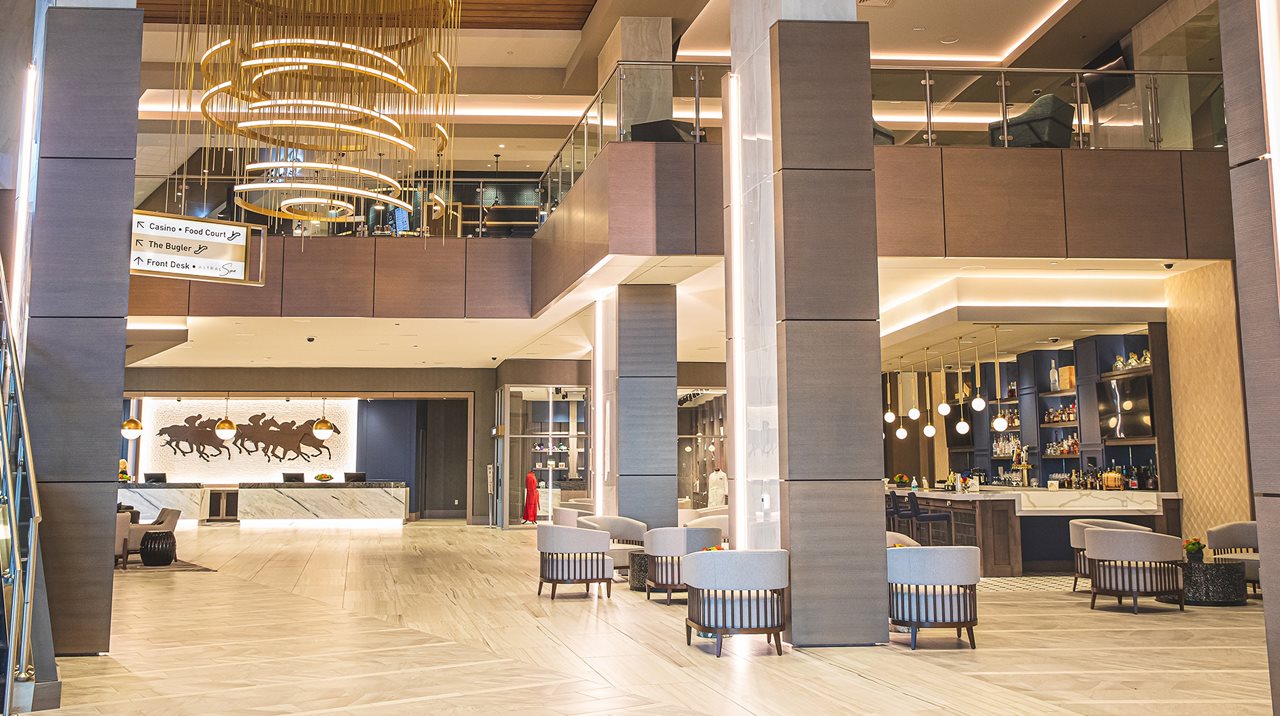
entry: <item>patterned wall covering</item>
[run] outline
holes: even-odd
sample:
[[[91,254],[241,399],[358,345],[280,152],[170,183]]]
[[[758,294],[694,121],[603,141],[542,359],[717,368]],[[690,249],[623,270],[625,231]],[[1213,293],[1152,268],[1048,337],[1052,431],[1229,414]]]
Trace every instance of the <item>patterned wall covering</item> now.
[[[229,417],[239,425],[247,425],[255,415],[265,436],[254,429],[245,429],[233,440],[223,444],[213,436],[209,421],[224,417],[224,400],[182,400],[147,398],[142,401],[141,419],[146,429],[138,444],[138,475],[148,472],[166,472],[168,482],[199,482],[215,484],[229,484],[243,482],[281,482],[283,472],[302,472],[309,483],[317,473],[328,473],[341,482],[344,472],[356,470],[356,399],[327,400],[324,414],[339,430],[320,446],[302,430],[303,423],[321,417],[321,401],[317,399],[269,400],[230,400]],[[193,416],[202,416],[195,429],[189,426],[186,421]],[[266,427],[272,419],[285,429]]]
[[[1179,489],[1184,498],[1183,535],[1204,537],[1208,528],[1224,522],[1251,519],[1242,383],[1237,330],[1234,278],[1230,263],[1223,261],[1166,280],[1173,408]]]

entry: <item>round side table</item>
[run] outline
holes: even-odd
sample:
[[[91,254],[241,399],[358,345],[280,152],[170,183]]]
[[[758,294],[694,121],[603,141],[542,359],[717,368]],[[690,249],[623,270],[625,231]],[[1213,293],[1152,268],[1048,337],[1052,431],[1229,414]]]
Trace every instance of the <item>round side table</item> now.
[[[642,550],[636,550],[629,553],[629,570],[628,577],[630,591],[644,592],[646,587],[646,582],[648,570],[648,558],[646,553]]]
[[[1183,579],[1185,594],[1185,604],[1192,606],[1242,606],[1247,604],[1247,598],[1244,563],[1223,560],[1210,562],[1188,562],[1184,564]],[[1177,604],[1177,599],[1168,595],[1156,597],[1159,602]]]
[[[144,566],[167,566],[173,563],[176,557],[176,539],[174,533],[170,531],[152,531],[144,533],[139,546],[139,555]]]

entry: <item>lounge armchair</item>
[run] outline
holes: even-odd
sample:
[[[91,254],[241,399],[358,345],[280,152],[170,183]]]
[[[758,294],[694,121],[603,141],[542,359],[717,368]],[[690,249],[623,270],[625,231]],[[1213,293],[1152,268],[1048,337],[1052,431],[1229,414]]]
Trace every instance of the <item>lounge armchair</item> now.
[[[578,528],[606,531],[610,536],[609,556],[613,559],[616,570],[629,570],[630,565],[629,558],[630,552],[642,551],[647,527],[643,522],[627,517],[608,515],[589,515],[578,518],[576,525]]]
[[[148,532],[174,532],[181,514],[181,510],[170,508],[162,508],[158,514],[156,520],[150,524],[136,524],[130,525],[126,547],[128,553],[135,554],[139,551],[143,536]]]
[[[592,511],[587,509],[568,506],[561,506],[557,507],[553,507],[551,517],[552,524],[567,527],[576,527],[578,519],[582,517],[591,515]]]
[[[921,546],[919,542],[904,534],[892,531],[886,531],[886,548],[892,548],[896,545],[902,547],[916,547]]]
[[[1008,118],[1009,147],[1034,147],[1066,149],[1071,147],[1076,110],[1073,105],[1052,94],[1045,94],[1036,99],[1023,113]],[[1001,121],[989,123],[989,138],[991,147],[1004,146]]]
[[[729,515],[725,514],[701,517],[691,521],[685,526],[689,528],[699,528],[701,529],[712,528],[720,530],[722,540],[727,542],[730,534]]]
[[[981,571],[981,553],[979,548],[971,546],[944,546],[930,547],[906,546],[887,550],[887,570],[890,593],[890,624],[910,628],[912,650],[916,649],[918,632],[922,628],[956,628],[957,639],[965,628],[971,649],[976,649],[973,627],[977,624],[977,586]]]
[[[1184,554],[1180,539],[1174,536],[1124,529],[1110,529],[1094,528],[1085,531],[1086,552],[1091,578],[1091,609],[1095,607],[1097,595],[1116,596],[1122,605],[1125,595],[1133,598],[1133,613],[1138,613],[1137,602],[1139,596],[1177,596],[1180,610],[1185,610],[1185,595],[1183,585],[1183,564]]]
[[[671,604],[673,591],[686,588],[682,575],[682,561],[685,556],[713,547],[719,547],[722,543],[722,531],[717,527],[673,527],[650,530],[644,534],[644,551],[648,558],[648,567],[645,586],[646,599],[650,599],[651,589],[666,590],[667,604]]]
[[[114,549],[115,562],[122,570],[127,568],[129,535],[131,526],[131,516],[129,512],[125,511],[116,513],[115,544],[115,551]]]
[[[1085,556],[1085,530],[1097,528],[1151,532],[1150,528],[1143,526],[1114,520],[1100,519],[1078,519],[1069,521],[1069,541],[1074,553],[1074,567],[1073,592],[1077,591],[1079,578],[1090,578],[1088,561]]]
[[[1244,562],[1245,567],[1246,581],[1256,590],[1260,582],[1259,544],[1256,521],[1242,521],[1222,524],[1209,529],[1207,535],[1207,547],[1213,551],[1214,558],[1219,561],[1228,560]]]
[[[786,595],[789,585],[788,551],[782,550],[724,550],[698,552],[686,556],[682,561],[683,579],[688,588],[688,615],[686,621],[686,643],[691,644],[693,630],[715,635],[717,658],[722,654],[722,636],[736,634],[766,634],[775,645],[778,655],[782,653],[781,635],[786,623]]]
[[[563,584],[584,584],[589,595],[592,584],[605,584],[607,596],[611,597],[611,588],[613,572],[613,560],[607,553],[609,546],[609,534],[603,531],[553,525],[539,524],[537,528],[537,546],[540,556],[538,595],[542,594],[543,584],[551,584],[551,599],[555,599],[557,586]]]

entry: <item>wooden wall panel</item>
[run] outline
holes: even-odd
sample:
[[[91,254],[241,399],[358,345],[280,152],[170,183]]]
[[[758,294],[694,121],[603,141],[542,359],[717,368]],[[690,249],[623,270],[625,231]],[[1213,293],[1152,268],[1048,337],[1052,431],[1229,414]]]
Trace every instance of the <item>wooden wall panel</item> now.
[[[366,317],[372,315],[374,286],[374,244],[368,237],[329,237],[309,239],[286,237],[284,241],[284,277],[282,293],[282,316],[343,316]]]
[[[655,186],[658,180],[655,167],[656,153],[654,144],[639,142],[609,144],[604,151],[608,154],[608,199],[609,253],[631,255],[653,255],[656,249],[657,217]]]
[[[531,316],[531,299],[530,288],[532,253],[532,239],[485,239],[467,239],[465,295],[465,315],[470,318],[522,318]]]
[[[466,239],[429,238],[425,239],[380,237],[374,240],[373,313],[374,317],[415,318],[460,318],[465,315]]]
[[[701,143],[695,145],[694,160],[695,232],[695,253],[702,255],[722,255],[724,251],[725,228],[724,219],[723,151],[721,145]]]
[[[876,210],[878,243],[878,254],[886,256],[944,256],[946,251],[943,204],[942,148],[912,148],[876,147],[875,154]]]
[[[1067,254],[1061,170],[1063,152],[1049,149],[1016,149],[946,148],[942,150],[944,209],[946,220],[946,255],[953,256],[1063,257]]]
[[[187,316],[189,312],[189,299],[191,282],[184,280],[142,276],[131,276],[129,281],[128,316]]]
[[[1180,159],[1178,152],[1112,150],[1091,152],[1069,150],[1061,152],[1066,202],[1068,256],[1099,258],[1186,258],[1187,250]]]
[[[1263,87],[1260,53],[1257,3],[1253,0],[1220,0],[1219,5],[1221,47],[1224,78],[1224,102],[1228,119],[1227,124],[1228,149],[1231,165],[1237,166],[1261,156],[1267,152]]]
[[[283,284],[283,254],[284,238],[276,236],[265,238],[266,261],[263,267],[265,282],[263,286],[242,286],[204,282],[191,282],[189,303],[191,316],[280,316]],[[256,270],[261,243],[253,240],[250,246],[250,258],[251,272]]]
[[[654,145],[654,200],[655,222],[655,253],[663,255],[695,254],[695,223],[696,205],[694,144],[659,143]]]
[[[593,266],[609,253],[610,211],[610,185],[609,181],[612,150],[620,144],[614,142],[605,148],[579,180],[579,186],[574,188],[583,191],[583,221],[584,263],[587,267]]]
[[[1187,257],[1191,259],[1234,259],[1234,231],[1232,221],[1232,202],[1226,152],[1181,152],[1183,197],[1186,216]]]

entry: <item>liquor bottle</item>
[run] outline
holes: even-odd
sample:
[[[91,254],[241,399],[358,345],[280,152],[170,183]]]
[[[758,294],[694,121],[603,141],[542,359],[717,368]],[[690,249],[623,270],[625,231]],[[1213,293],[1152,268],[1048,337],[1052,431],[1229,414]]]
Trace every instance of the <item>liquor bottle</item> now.
[[[1060,390],[1059,373],[1056,366],[1056,360],[1051,360],[1051,369],[1049,373],[1049,386],[1051,392],[1056,392]]]

